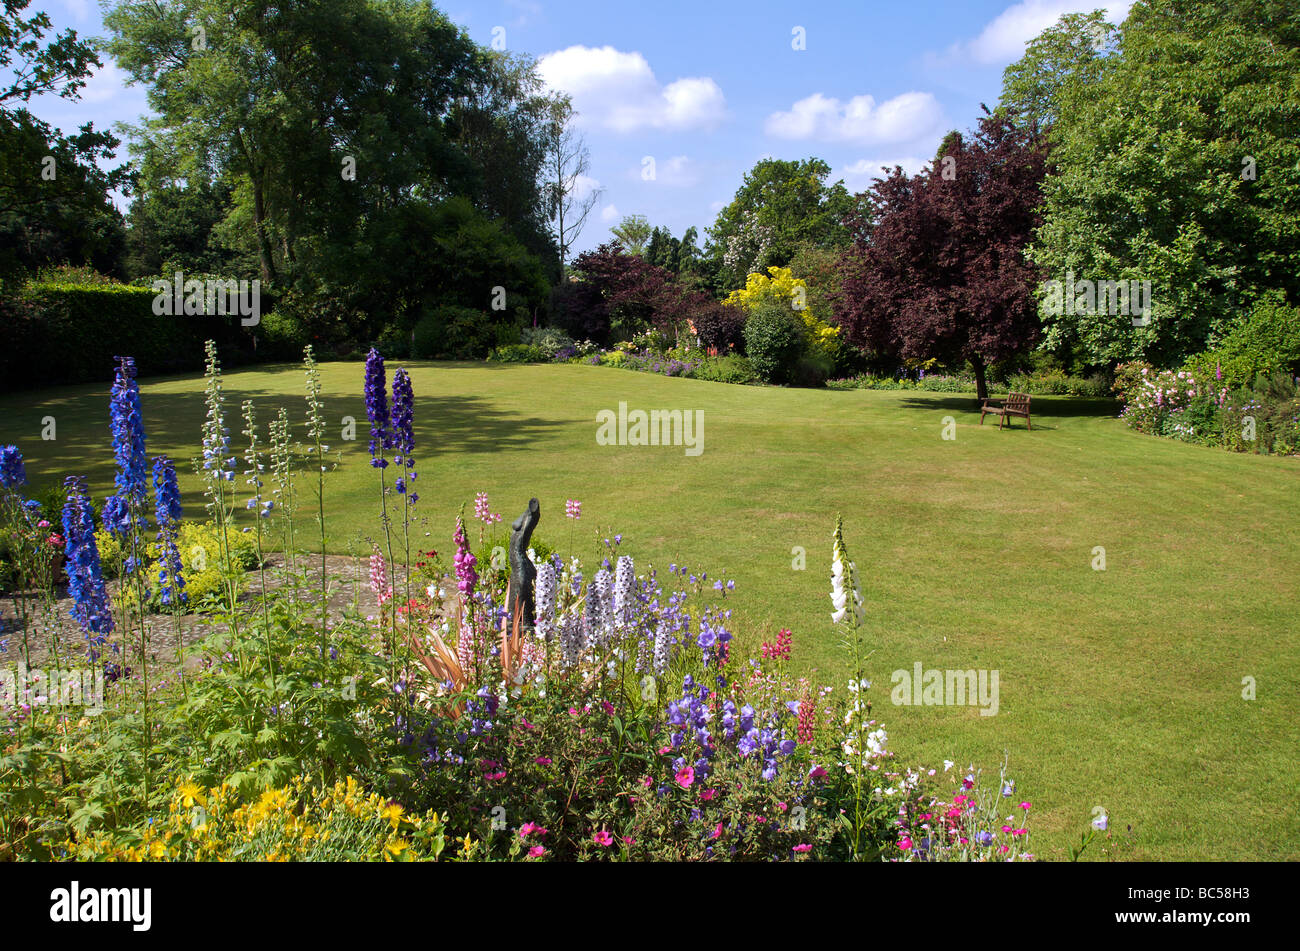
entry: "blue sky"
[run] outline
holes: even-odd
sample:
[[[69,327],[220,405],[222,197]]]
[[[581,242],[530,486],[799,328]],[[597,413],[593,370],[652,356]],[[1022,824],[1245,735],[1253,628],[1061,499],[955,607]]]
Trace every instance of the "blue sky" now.
[[[916,170],[932,156],[946,131],[974,125],[982,101],[994,106],[1000,93],[1002,69],[1022,54],[1026,42],[1064,13],[1105,7],[1117,23],[1127,12],[1130,0],[935,0],[784,3],[730,0],[630,3],[613,0],[454,0],[436,5],[483,46],[503,38],[506,48],[538,58],[546,82],[571,94],[591,153],[590,183],[602,192],[576,250],[595,247],[623,215],[639,214],[679,235],[692,224],[703,234],[757,159],[821,157],[854,192],[865,188],[882,164]],[[125,86],[123,74],[108,62],[77,103],[48,98],[32,103],[34,113],[66,132],[91,119],[99,127],[134,121],[148,110],[143,88]],[[83,35],[102,35],[99,6],[89,0],[36,0],[59,28],[72,27]],[[803,49],[796,49],[796,28],[802,28]],[[654,178],[642,175],[653,158]]]

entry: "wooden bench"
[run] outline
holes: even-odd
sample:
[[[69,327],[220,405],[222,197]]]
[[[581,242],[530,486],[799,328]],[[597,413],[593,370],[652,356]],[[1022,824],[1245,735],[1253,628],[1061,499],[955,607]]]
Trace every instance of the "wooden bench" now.
[[[985,415],[994,414],[999,416],[999,430],[1003,428],[1004,420],[1009,428],[1011,417],[1020,416],[1025,417],[1029,429],[1032,430],[1032,421],[1030,417],[1030,407],[1031,397],[1027,394],[1013,392],[1004,400],[991,400],[987,399],[983,401],[980,424],[982,425]]]

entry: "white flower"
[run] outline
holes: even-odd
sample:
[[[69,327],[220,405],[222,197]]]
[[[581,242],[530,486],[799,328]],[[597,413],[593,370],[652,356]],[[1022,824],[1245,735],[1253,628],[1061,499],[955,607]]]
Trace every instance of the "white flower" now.
[[[867,742],[868,748],[872,754],[880,755],[886,752],[886,745],[888,738],[885,730],[881,728],[867,735]]]
[[[946,772],[950,770],[954,765],[953,761],[947,760],[945,759],[943,762],[944,771]]]

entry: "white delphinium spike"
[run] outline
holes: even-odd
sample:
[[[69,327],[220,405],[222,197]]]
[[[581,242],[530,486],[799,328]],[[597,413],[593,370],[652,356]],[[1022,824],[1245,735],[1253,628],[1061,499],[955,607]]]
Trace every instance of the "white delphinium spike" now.
[[[549,640],[553,633],[556,603],[556,572],[554,566],[548,561],[538,565],[535,583],[535,630],[539,637]]]

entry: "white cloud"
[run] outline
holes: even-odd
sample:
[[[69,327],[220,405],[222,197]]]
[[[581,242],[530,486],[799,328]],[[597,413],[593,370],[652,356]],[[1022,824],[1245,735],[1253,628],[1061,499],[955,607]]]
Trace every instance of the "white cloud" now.
[[[767,134],[786,139],[813,139],[832,142],[893,143],[911,141],[935,130],[943,121],[943,109],[931,93],[907,92],[879,104],[869,95],[856,96],[846,102],[817,93],[794,103],[791,111],[771,114],[763,125]]]
[[[1011,63],[1023,55],[1026,44],[1036,36],[1056,23],[1062,15],[1069,13],[1084,13],[1100,8],[1107,8],[1109,20],[1116,23],[1122,22],[1132,4],[1132,0],[1042,0],[1023,0],[1008,8],[987,24],[981,33],[975,38],[955,44],[947,49],[947,60],[971,60],[982,65],[1002,65]]]
[[[600,217],[602,223],[608,224],[620,220],[620,214],[616,206],[612,203],[601,208]]]
[[[646,59],[639,52],[622,52],[611,46],[592,48],[578,45],[542,56],[538,62],[539,72],[550,88],[570,94],[581,124],[603,127],[618,132],[628,132],[645,128],[676,131],[715,128],[725,118],[725,99],[721,90],[710,77],[682,78],[663,86],[659,83]]]
[[[104,103],[121,96],[126,90],[126,84],[129,78],[125,71],[121,69],[113,62],[109,61],[101,68],[95,71],[80,92],[81,101],[88,103]]]
[[[599,180],[585,175],[576,175],[573,180],[573,187],[572,194],[575,199],[581,200],[589,195],[593,192],[599,191],[601,187]]]
[[[854,194],[869,189],[874,178],[886,178],[888,174],[883,168],[892,171],[895,166],[901,166],[905,173],[912,175],[918,174],[930,160],[913,157],[898,157],[886,159],[862,159],[839,169],[834,173],[835,177],[844,179],[847,190]]]
[[[699,164],[685,155],[672,157],[661,161],[656,161],[654,183],[674,187],[689,187],[698,184],[702,178]],[[631,170],[631,178],[642,179],[642,166],[639,165]]]

